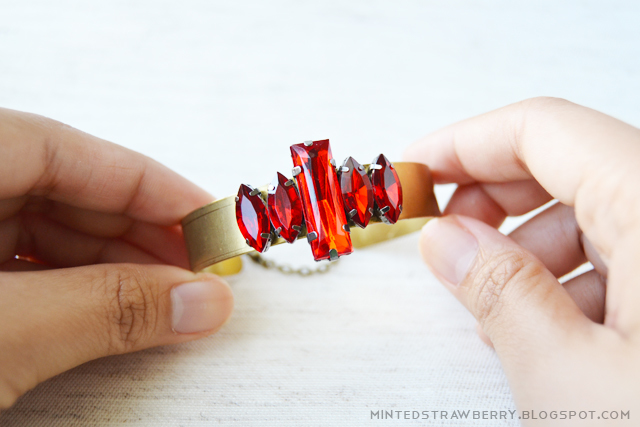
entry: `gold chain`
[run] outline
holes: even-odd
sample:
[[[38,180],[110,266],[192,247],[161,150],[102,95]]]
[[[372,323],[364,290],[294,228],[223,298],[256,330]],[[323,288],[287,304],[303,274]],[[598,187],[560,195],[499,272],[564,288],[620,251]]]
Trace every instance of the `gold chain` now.
[[[284,274],[296,274],[305,277],[312,275],[326,273],[339,261],[327,262],[322,262],[321,265],[316,268],[302,267],[295,268],[287,264],[277,264],[272,260],[265,259],[263,256],[257,253],[251,253],[247,255],[251,258],[251,260],[265,268],[270,269],[275,269]]]

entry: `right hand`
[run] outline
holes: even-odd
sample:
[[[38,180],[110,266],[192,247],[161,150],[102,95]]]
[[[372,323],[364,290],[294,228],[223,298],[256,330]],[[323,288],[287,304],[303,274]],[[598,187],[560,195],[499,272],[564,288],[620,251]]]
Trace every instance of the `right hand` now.
[[[559,425],[612,425],[602,411],[628,411],[634,421],[622,420],[621,425],[637,424],[640,417],[640,130],[598,112],[559,99],[537,98],[516,104],[453,125],[432,134],[408,148],[404,158],[430,165],[436,182],[459,184],[442,217],[429,222],[422,231],[421,246],[424,259],[438,279],[475,315],[485,339],[493,345],[506,372],[518,408],[522,411],[595,411],[593,420],[560,421]],[[506,237],[496,230],[506,216],[525,214],[555,198],[561,202],[539,214]],[[589,260],[596,268],[561,285],[557,279]],[[553,420],[548,418],[540,423],[547,425]]]

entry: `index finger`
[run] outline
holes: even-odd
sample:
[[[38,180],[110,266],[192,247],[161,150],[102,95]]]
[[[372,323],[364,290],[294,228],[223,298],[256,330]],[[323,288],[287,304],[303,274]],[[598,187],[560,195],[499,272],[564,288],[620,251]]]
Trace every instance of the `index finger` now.
[[[85,133],[66,125],[41,116],[0,108],[0,200],[15,198],[25,195],[42,196],[80,208],[109,213],[126,215],[134,219],[161,225],[175,225],[191,211],[211,201],[214,197],[161,164],[141,154]]]
[[[627,231],[627,223],[640,216],[636,186],[628,184],[638,180],[640,173],[637,162],[640,158],[640,130],[609,116],[564,100],[552,98],[534,98],[449,126],[428,136],[409,147],[405,153],[405,158],[426,163],[432,170],[436,182],[453,182],[461,184],[476,182],[490,182],[495,183],[517,181],[535,178],[546,191],[566,205],[575,206],[577,219],[583,229],[605,254],[618,237]]]

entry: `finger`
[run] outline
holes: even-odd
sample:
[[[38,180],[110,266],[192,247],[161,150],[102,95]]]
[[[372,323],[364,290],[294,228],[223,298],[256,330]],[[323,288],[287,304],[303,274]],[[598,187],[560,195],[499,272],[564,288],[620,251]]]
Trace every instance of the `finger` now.
[[[167,227],[141,222],[135,222],[132,226],[121,238],[123,241],[143,250],[149,254],[161,260],[165,263],[177,266],[186,269],[190,269],[190,264],[184,238],[180,226]]]
[[[6,183],[0,190],[0,199],[8,199],[26,195],[39,195],[80,208],[130,216],[131,218],[164,225],[175,225],[189,212],[211,201],[212,197],[204,191],[162,165],[136,152],[92,136],[57,122],[40,116],[0,108],[0,182]]]
[[[20,223],[19,218],[14,217],[0,222],[0,264],[4,263],[15,258],[16,252],[16,248],[18,244],[20,233]]]
[[[36,213],[41,214],[36,218],[50,218],[71,229],[79,231],[86,235],[109,238],[119,238],[143,250],[164,263],[178,266],[184,268],[189,268],[189,262],[182,232],[180,226],[162,226],[139,221],[135,221],[125,216],[94,211],[72,207],[61,203],[53,202],[40,198],[35,201],[30,201],[24,209],[21,215]],[[120,259],[114,262],[136,262],[132,260]],[[35,230],[24,230],[30,235],[34,234]],[[106,241],[105,239],[89,239],[97,242]],[[71,233],[75,236],[79,233]],[[85,264],[73,264],[72,266]]]
[[[566,205],[574,206],[581,227],[600,251],[608,254],[620,235],[625,233],[624,222],[632,220],[640,215],[636,192],[626,184],[640,177],[637,162],[640,157],[640,130],[596,111],[562,100],[547,98],[537,98],[512,105],[453,125],[436,132],[409,147],[405,153],[405,158],[428,163],[437,182],[455,182],[461,184],[477,182],[509,182],[535,178],[546,191]]]
[[[4,344],[0,355],[0,408],[9,406],[18,396],[45,379],[85,362],[103,356],[134,351],[154,346],[188,341],[209,335],[221,327],[232,311],[233,298],[229,287],[216,276],[203,274],[199,275],[174,267],[118,264],[54,270],[46,272],[0,273],[4,297],[0,301],[0,316],[3,326],[0,330],[0,341]]]
[[[433,271],[478,319],[484,330],[497,346],[504,339],[505,345],[511,344],[510,340],[518,340],[521,333],[508,334],[517,330],[527,330],[534,324],[538,325],[530,333],[528,346],[539,344],[534,341],[562,334],[563,326],[585,327],[586,319],[554,276],[540,261],[508,237],[478,220],[460,216],[452,216],[432,220],[424,227],[421,238],[421,248],[424,259]],[[549,321],[563,311],[562,318]],[[559,320],[566,324],[557,324]]]
[[[13,216],[19,212],[24,206],[28,200],[28,196],[22,196],[22,197],[0,200],[0,221],[4,220]]]
[[[13,258],[1,264],[0,265],[0,271],[9,272],[35,271],[42,271],[50,269],[46,265],[38,263],[23,259]]]
[[[479,323],[476,323],[476,332],[479,338],[487,345],[492,348],[494,348],[493,344],[490,339],[483,330]]]
[[[445,210],[445,214],[456,214],[468,216],[478,219],[497,228],[507,216],[514,216],[521,215],[539,207],[551,200],[551,196],[534,180],[530,180],[501,183],[474,183],[459,186],[454,193]]]
[[[535,216],[517,228],[509,235],[515,242],[538,258],[555,277],[561,277],[588,261],[582,246],[582,234],[575,217],[573,208],[558,203]]]
[[[556,355],[565,354],[568,343],[584,343],[593,336],[592,329],[595,325],[587,319],[563,287],[538,259],[510,239],[488,225],[471,218],[459,216],[452,216],[431,220],[423,227],[420,245],[423,256],[430,269],[440,280],[472,313],[494,346],[513,388],[517,404],[521,406],[532,401],[522,393],[534,392],[520,388],[520,384],[536,384],[541,381],[541,373],[546,373],[544,366],[557,363]]]
[[[605,311],[606,279],[595,270],[591,270],[576,277],[568,281],[563,284],[564,288],[585,316],[595,323],[602,324],[604,321]],[[493,344],[490,339],[484,332],[479,323],[476,326],[476,331],[479,337],[484,343],[493,348]]]
[[[564,287],[580,309],[589,319],[596,323],[602,324],[604,322],[605,312],[606,282],[604,277],[594,270],[590,270],[565,282]]]
[[[31,257],[54,267],[71,267],[102,263],[116,263],[163,264],[164,262],[143,250],[120,239],[98,238],[74,231],[44,217],[32,215],[23,215],[20,223],[22,231],[15,249],[15,254],[25,257]]]
[[[438,182],[455,182],[462,184],[477,182],[508,182],[534,178],[555,198],[567,206],[574,206],[578,223],[609,269],[606,324],[614,327],[625,335],[640,333],[640,288],[637,284],[636,262],[640,257],[640,225],[637,220],[640,215],[640,205],[636,187],[630,183],[640,181],[640,169],[636,166],[640,155],[640,130],[593,110],[562,100],[546,98],[538,98],[509,106],[475,118],[461,122],[430,135],[407,150],[404,157],[425,162],[432,168],[434,179]],[[619,270],[614,275],[614,264]]]
[[[49,201],[36,207],[30,204],[24,208],[22,212],[40,213],[68,227],[83,233],[99,237],[113,238],[121,236],[129,230],[136,220],[124,215],[79,208],[63,203]]]

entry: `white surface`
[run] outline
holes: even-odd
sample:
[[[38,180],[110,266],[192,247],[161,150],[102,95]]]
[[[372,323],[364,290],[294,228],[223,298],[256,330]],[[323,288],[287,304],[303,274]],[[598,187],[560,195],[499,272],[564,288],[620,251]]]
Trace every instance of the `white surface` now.
[[[331,138],[337,159],[352,155],[365,162],[383,150],[391,159],[399,158],[405,145],[422,135],[448,123],[531,96],[554,95],[592,106],[638,126],[640,114],[640,7],[637,2],[547,1],[525,2],[417,1],[227,2],[195,1],[45,2],[0,0],[0,106],[41,113],[154,157],[220,197],[236,192],[238,182],[264,183],[278,170],[289,171],[288,145],[307,139]],[[512,410],[514,406],[496,355],[476,338],[473,319],[436,281],[419,260],[415,235],[349,256],[328,275],[301,280],[248,265],[245,272],[230,279],[237,301],[234,317],[216,336],[197,342],[95,361],[41,384],[0,417],[1,426],[55,426],[128,424],[161,426],[240,425],[416,425],[430,421],[370,421],[370,410]],[[517,425],[516,421],[437,421],[431,425]],[[292,253],[273,249],[271,257]]]

